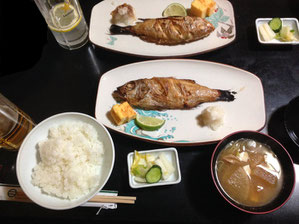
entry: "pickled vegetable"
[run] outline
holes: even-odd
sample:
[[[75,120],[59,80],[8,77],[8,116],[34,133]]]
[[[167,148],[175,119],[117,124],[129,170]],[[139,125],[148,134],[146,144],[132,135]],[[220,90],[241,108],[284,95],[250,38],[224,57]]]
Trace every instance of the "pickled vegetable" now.
[[[269,25],[272,30],[276,33],[277,33],[281,30],[282,26],[282,22],[280,18],[276,17],[269,21]]]
[[[157,165],[153,165],[148,171],[145,176],[146,182],[149,183],[156,183],[160,181],[162,177],[162,172],[161,167]]]

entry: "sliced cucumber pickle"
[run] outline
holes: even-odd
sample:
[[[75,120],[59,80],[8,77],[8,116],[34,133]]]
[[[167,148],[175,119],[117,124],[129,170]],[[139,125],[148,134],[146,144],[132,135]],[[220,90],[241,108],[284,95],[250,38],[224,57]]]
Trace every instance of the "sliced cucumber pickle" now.
[[[277,33],[281,30],[282,26],[282,22],[280,18],[276,17],[274,18],[270,21],[269,20],[269,25],[272,30],[276,33]]]
[[[161,167],[157,165],[153,165],[148,171],[145,176],[146,182],[149,183],[156,183],[160,181],[162,177],[162,172]]]

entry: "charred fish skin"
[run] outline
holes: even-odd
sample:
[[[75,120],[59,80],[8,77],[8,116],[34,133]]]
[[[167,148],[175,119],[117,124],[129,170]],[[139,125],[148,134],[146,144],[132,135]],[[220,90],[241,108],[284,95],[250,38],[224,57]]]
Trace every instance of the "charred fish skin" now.
[[[112,35],[117,34],[130,34],[136,36],[145,41],[158,44],[159,45],[174,45],[183,44],[191,42],[207,37],[210,33],[214,31],[215,27],[211,23],[204,19],[197,17],[186,16],[184,17],[171,17],[152,19],[142,19],[142,22],[137,22],[136,25],[132,26],[121,27],[116,25],[111,25],[110,32]]]
[[[235,93],[225,90],[211,89],[205,86],[198,85],[194,80],[180,79],[176,79],[172,77],[164,77],[160,78],[154,77],[150,79],[140,79],[131,81],[117,88],[112,95],[118,101],[127,101],[131,105],[138,108],[148,110],[182,109],[189,109],[197,107],[200,104],[205,102],[228,101],[232,101],[235,99],[234,95]]]
[[[131,26],[122,27],[114,24],[110,26],[110,33],[114,35],[119,34],[131,34],[130,28]]]
[[[226,101],[228,102],[233,101],[235,100],[235,96],[233,96],[237,93],[233,91],[223,90],[217,90],[220,92],[220,96],[218,97],[217,101]]]

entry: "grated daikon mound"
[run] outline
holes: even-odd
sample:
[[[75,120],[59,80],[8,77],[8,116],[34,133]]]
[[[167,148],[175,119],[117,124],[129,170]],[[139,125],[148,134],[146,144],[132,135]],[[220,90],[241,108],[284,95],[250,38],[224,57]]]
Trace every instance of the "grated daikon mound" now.
[[[207,126],[213,130],[214,131],[216,131],[219,127],[223,126],[225,113],[222,107],[218,106],[210,106],[204,109],[199,117],[199,121],[201,126]]]
[[[117,8],[111,12],[112,17],[111,22],[112,20],[112,24],[127,25],[133,25],[136,20],[135,11],[133,7],[131,5],[124,3],[124,4],[117,6]]]
[[[100,176],[100,170],[104,152],[103,145],[98,139],[97,132],[93,126],[82,122],[69,122],[49,129],[48,139],[38,142],[38,150],[41,160],[34,168],[32,175],[32,181],[33,185],[40,187],[42,191],[50,195],[65,199],[75,199],[87,194],[99,184]]]

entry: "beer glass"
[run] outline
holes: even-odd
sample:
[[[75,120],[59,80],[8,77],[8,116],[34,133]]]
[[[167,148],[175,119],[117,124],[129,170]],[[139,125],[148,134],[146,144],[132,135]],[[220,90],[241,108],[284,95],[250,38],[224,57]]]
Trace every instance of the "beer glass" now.
[[[10,150],[17,151],[20,146],[22,142],[26,136],[31,130],[35,125],[31,118],[5,97],[0,93],[0,148],[4,148]]]

